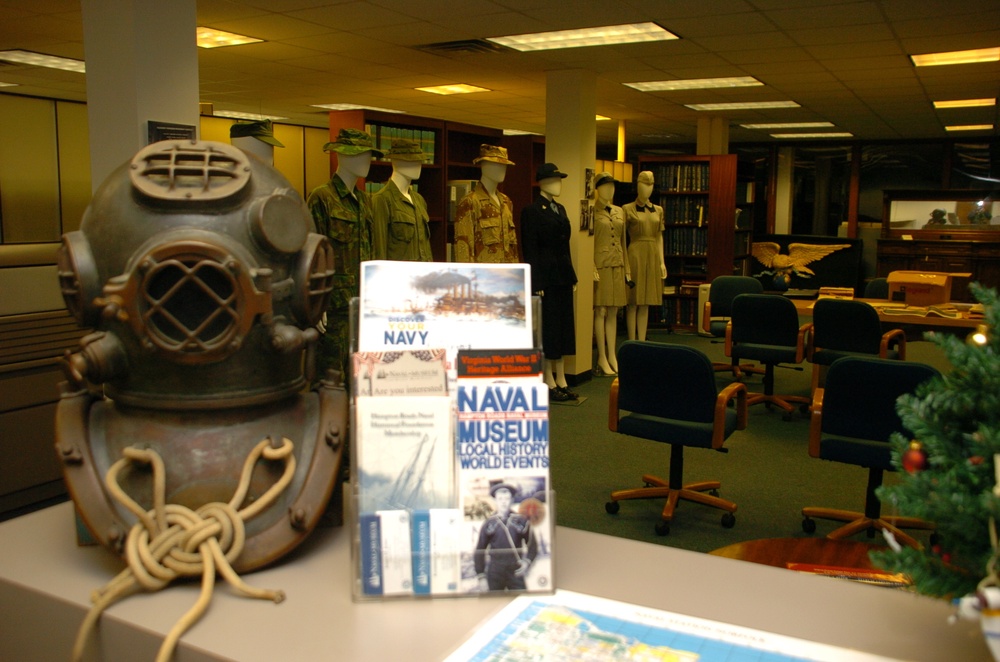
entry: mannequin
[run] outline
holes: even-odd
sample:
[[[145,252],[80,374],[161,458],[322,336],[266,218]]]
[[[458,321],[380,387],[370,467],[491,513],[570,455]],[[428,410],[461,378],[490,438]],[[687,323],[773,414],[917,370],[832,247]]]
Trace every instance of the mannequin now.
[[[649,305],[662,305],[662,281],[667,275],[664,259],[663,235],[664,227],[664,215],[663,208],[650,202],[650,196],[654,187],[654,179],[652,171],[643,171],[638,175],[636,201],[623,205],[628,243],[627,253],[631,276],[636,284],[628,290],[628,306],[626,311],[627,333],[630,340],[645,340],[648,322]]]
[[[472,161],[481,167],[481,177],[475,188],[463,197],[457,208],[454,232],[454,260],[458,262],[499,263],[519,263],[518,247],[511,199],[497,188],[505,178],[507,167],[515,164],[507,158],[507,150],[501,147],[484,144],[480,148],[480,156]]]
[[[594,301],[595,310],[594,325],[598,354],[597,365],[594,370],[595,376],[615,376],[618,368],[616,354],[618,309],[627,304],[626,283],[631,283],[629,263],[625,257],[625,227],[623,209],[612,204],[616,181],[610,173],[602,172],[595,179],[594,232],[594,279],[596,286]]]
[[[389,181],[372,196],[374,222],[373,233],[373,259],[420,261],[433,261],[430,238],[429,216],[424,198],[411,186],[412,182],[420,177],[423,161],[427,158],[417,141],[406,139],[395,139],[386,155],[393,167]]]
[[[317,232],[329,238],[334,252],[334,280],[323,335],[320,340],[317,359],[317,376],[324,377],[327,369],[339,370],[346,380],[349,373],[349,306],[351,298],[359,296],[360,262],[372,259],[372,237],[373,219],[370,199],[367,193],[356,188],[358,180],[367,176],[373,156],[382,157],[384,152],[375,149],[370,135],[358,129],[341,129],[336,140],[324,145],[324,151],[337,153],[337,165],[335,173],[329,182],[314,189],[308,196],[307,203]]]
[[[240,122],[233,124],[230,128],[230,141],[232,145],[247,153],[257,157],[267,164],[273,166],[273,147],[284,147],[284,145],[274,137],[271,121],[265,120],[252,122]]]
[[[540,194],[533,204],[521,211],[521,234],[524,259],[531,267],[531,291],[541,298],[544,365],[544,379],[550,390],[549,400],[559,402],[579,399],[578,395],[570,390],[565,376],[564,355],[575,354],[575,327],[573,297],[577,281],[570,253],[571,226],[564,207],[554,200],[561,194],[562,181],[567,175],[559,171],[555,164],[545,162],[536,173],[536,180],[539,184]]]

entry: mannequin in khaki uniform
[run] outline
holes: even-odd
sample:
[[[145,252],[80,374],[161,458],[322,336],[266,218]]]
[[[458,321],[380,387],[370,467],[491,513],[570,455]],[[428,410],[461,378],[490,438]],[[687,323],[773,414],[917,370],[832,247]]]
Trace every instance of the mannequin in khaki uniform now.
[[[595,179],[594,234],[595,294],[594,298],[595,314],[594,321],[595,335],[598,352],[597,364],[594,370],[595,376],[613,376],[617,374],[616,342],[617,338],[617,318],[619,309],[627,304],[626,283],[630,284],[629,263],[625,256],[625,227],[623,209],[612,204],[616,181],[610,173],[602,172]]]
[[[385,157],[392,162],[393,171],[388,182],[371,196],[374,220],[372,250],[374,259],[417,261],[433,261],[430,239],[429,216],[425,200],[411,185],[412,181],[419,179],[423,162],[427,158],[417,141],[405,139],[395,139]]]
[[[480,166],[482,174],[480,180],[472,191],[464,196],[458,205],[454,231],[454,259],[458,262],[499,263],[519,263],[518,244],[514,223],[511,199],[496,188],[504,181],[507,167],[515,164],[507,158],[507,149],[500,147],[483,144],[480,149],[480,156],[472,161]]]
[[[662,281],[668,276],[664,260],[663,232],[664,228],[664,212],[662,207],[651,203],[650,196],[654,187],[654,177],[652,171],[641,171],[638,176],[636,201],[623,205],[628,243],[627,253],[630,270],[635,286],[629,289],[626,316],[628,339],[645,341],[648,323],[649,306],[662,305]]]

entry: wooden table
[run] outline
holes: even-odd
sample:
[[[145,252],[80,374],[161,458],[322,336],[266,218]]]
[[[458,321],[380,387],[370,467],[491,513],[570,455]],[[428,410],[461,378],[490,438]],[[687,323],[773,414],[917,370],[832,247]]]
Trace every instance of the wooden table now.
[[[928,328],[948,328],[960,331],[964,329],[971,330],[983,323],[983,319],[973,319],[968,317],[952,318],[936,316],[907,315],[897,314],[886,314],[879,308],[878,304],[885,304],[886,300],[857,298],[853,300],[869,303],[875,307],[879,314],[879,318],[882,323],[890,325],[894,328],[902,328],[908,326]],[[808,317],[812,315],[812,308],[818,299],[804,299],[792,298],[799,315]],[[952,304],[960,309],[967,308],[970,304]]]
[[[789,563],[801,563],[869,570],[875,569],[868,557],[870,551],[884,548],[879,546],[854,540],[833,540],[825,538],[804,538],[778,538],[743,541],[711,551],[713,555],[783,568],[787,568]]]

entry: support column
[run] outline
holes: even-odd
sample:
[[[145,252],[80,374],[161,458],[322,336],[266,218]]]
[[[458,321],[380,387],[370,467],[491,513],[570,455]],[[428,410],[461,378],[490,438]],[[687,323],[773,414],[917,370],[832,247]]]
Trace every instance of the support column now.
[[[568,177],[563,180],[560,202],[566,207],[572,229],[570,248],[578,283],[575,298],[576,355],[566,357],[565,369],[573,384],[586,379],[591,375],[593,356],[593,305],[594,241],[586,229],[580,230],[580,208],[585,192],[585,169],[594,169],[596,160],[596,73],[578,70],[549,71],[547,75],[545,160],[556,164]]]
[[[775,213],[774,234],[790,234],[791,230],[792,209],[794,193],[794,147],[783,147],[778,149],[778,156],[777,179],[775,189]]]
[[[147,122],[151,120],[194,126],[197,136],[199,119],[199,85],[196,37],[196,0],[150,2],[146,0],[84,0],[81,4],[83,17],[92,190],[96,189],[110,173],[147,144]]]
[[[728,119],[721,117],[704,117],[697,120],[697,140],[696,151],[698,155],[716,155],[729,153],[729,126]]]

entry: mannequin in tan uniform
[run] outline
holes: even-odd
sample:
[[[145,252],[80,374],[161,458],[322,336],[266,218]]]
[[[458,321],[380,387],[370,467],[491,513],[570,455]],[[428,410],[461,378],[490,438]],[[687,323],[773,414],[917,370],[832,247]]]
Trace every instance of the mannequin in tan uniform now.
[[[628,293],[628,305],[626,311],[627,332],[630,340],[645,340],[648,322],[649,306],[662,304],[662,282],[667,274],[664,259],[663,245],[664,217],[663,208],[650,202],[650,196],[654,187],[654,179],[652,171],[644,171],[639,174],[637,185],[637,200],[623,205],[628,243],[627,254],[631,276],[635,283]]]
[[[511,199],[496,188],[504,180],[508,166],[515,164],[507,158],[507,150],[501,147],[483,144],[480,149],[480,156],[472,161],[481,167],[481,178],[472,191],[465,195],[458,204],[454,232],[454,261],[459,262],[498,263],[515,263],[520,262]]]
[[[623,209],[612,204],[616,181],[610,173],[602,172],[595,178],[594,233],[594,272],[595,288],[594,303],[595,309],[594,326],[598,355],[595,376],[613,376],[617,374],[617,364],[616,351],[618,310],[627,304],[626,284],[631,282],[628,262],[625,257],[625,227]]]

